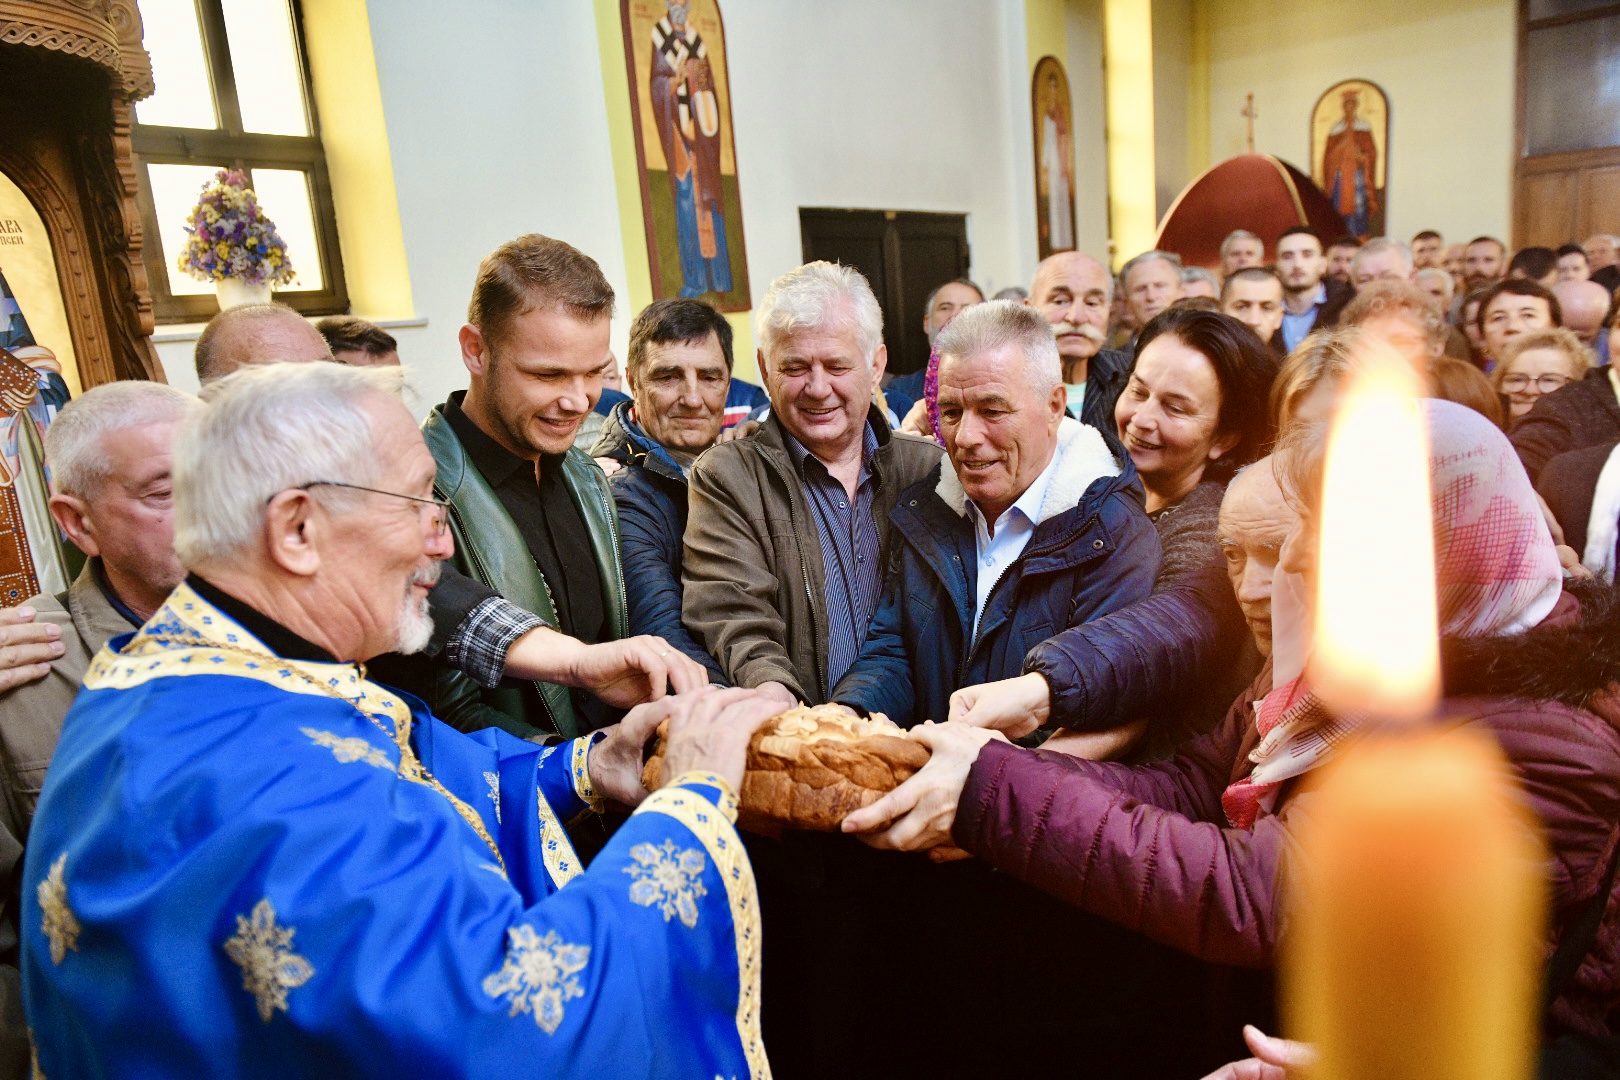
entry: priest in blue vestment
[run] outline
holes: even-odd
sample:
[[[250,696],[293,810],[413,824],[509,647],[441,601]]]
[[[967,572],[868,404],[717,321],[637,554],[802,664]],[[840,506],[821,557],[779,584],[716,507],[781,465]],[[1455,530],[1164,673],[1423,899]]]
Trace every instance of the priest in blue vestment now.
[[[174,454],[175,547],[191,575],[146,625],[100,653],[67,720],[28,841],[21,922],[24,1001],[41,1073],[48,1077],[530,1076],[541,1077],[737,1077],[770,1075],[759,1034],[759,922],[753,873],[733,825],[748,736],[776,707],[752,692],[704,690],[637,707],[615,729],[539,747],[494,729],[463,735],[432,717],[421,702],[368,680],[363,660],[427,642],[426,594],[450,543],[443,505],[431,501],[433,462],[398,395],[398,371],[319,364],[252,368],[220,382],[181,433]],[[609,801],[640,805],[588,867],[574,853],[562,824]],[[644,741],[667,720],[667,785],[647,796],[638,780]]]

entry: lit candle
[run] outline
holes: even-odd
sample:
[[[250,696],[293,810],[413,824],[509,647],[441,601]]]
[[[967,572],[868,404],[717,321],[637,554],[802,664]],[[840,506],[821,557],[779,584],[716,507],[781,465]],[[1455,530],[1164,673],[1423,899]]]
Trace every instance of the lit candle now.
[[[1438,643],[1427,442],[1417,377],[1398,357],[1371,349],[1346,387],[1324,461],[1311,682],[1330,709],[1366,718],[1377,725],[1325,768],[1298,825],[1286,888],[1289,906],[1280,971],[1288,1033],[1316,1045],[1320,1062],[1307,1073],[1315,1080],[1522,1080],[1533,1074],[1544,928],[1543,852],[1534,822],[1514,796],[1512,775],[1493,740],[1468,730],[1438,731],[1419,722],[1432,715],[1438,696]]]
[[[1392,350],[1375,341],[1366,343],[1338,408],[1323,465],[1323,493],[1318,522],[1317,589],[1310,682],[1323,702],[1335,712],[1363,714],[1384,720],[1414,720],[1432,714],[1438,695],[1438,634],[1427,431],[1421,403],[1425,388],[1408,363]]]

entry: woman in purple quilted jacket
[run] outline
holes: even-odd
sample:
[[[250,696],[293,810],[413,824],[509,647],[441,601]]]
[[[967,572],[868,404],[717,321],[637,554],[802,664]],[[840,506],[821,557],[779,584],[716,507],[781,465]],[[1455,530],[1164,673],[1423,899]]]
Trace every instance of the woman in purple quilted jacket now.
[[[844,823],[875,846],[911,850],[955,846],[1076,906],[1213,964],[1271,968],[1280,930],[1279,881],[1291,839],[1290,820],[1312,800],[1310,771],[1330,757],[1338,741],[1314,738],[1328,718],[1300,674],[1302,641],[1278,618],[1272,660],[1216,729],[1166,762],[1132,768],[1016,747],[995,733],[953,723],[915,729],[935,752],[930,764],[904,785]],[[1610,874],[1620,810],[1620,600],[1613,589],[1589,584],[1566,589],[1554,546],[1525,473],[1504,435],[1478,414],[1447,402],[1429,401],[1429,416],[1445,698],[1441,716],[1482,727],[1495,737],[1518,774],[1523,796],[1544,825],[1551,853],[1547,874],[1554,904],[1547,949],[1550,958],[1568,933],[1580,949],[1581,918],[1602,911],[1596,933],[1587,930],[1581,962],[1559,988],[1548,1018],[1548,1032],[1603,1036],[1620,1029],[1620,900]],[[1312,521],[1313,479],[1320,467],[1320,433],[1287,453],[1280,479]],[[1286,543],[1282,567],[1309,578],[1312,542],[1304,525]]]

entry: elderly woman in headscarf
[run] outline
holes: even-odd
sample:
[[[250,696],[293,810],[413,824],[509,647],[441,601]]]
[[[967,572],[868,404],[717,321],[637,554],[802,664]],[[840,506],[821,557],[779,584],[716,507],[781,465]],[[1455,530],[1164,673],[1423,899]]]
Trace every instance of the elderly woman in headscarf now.
[[[1279,870],[1291,842],[1290,819],[1311,801],[1312,773],[1344,740],[1321,737],[1330,718],[1309,687],[1303,656],[1314,536],[1311,531],[1322,447],[1320,427],[1278,454],[1280,479],[1299,507],[1302,523],[1285,545],[1273,611],[1273,658],[1218,728],[1166,762],[1132,768],[1013,746],[998,734],[953,723],[915,729],[934,757],[914,778],[844,823],[876,846],[911,850],[954,846],[1091,912],[1214,964],[1270,968],[1279,934]],[[1554,545],[1527,477],[1504,434],[1472,410],[1443,401],[1428,401],[1445,705],[1441,715],[1490,731],[1517,773],[1522,795],[1546,829],[1554,917],[1549,948],[1594,905],[1610,880],[1620,802],[1620,611],[1613,592],[1590,584],[1566,590]],[[1607,1015],[1620,997],[1620,906],[1610,900],[1574,977],[1559,989],[1550,1028],[1607,1035]]]

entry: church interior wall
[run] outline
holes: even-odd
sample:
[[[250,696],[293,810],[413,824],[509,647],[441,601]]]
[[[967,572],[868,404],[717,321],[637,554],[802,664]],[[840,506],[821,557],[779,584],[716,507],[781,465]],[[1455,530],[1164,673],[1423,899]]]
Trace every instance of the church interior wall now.
[[[1109,246],[1105,95],[1101,0],[1067,0],[1066,15],[1067,67],[1073,96],[1076,151],[1076,248],[1093,254],[1105,262]]]
[[[1257,148],[1310,171],[1308,119],[1319,94],[1341,79],[1364,78],[1381,85],[1392,103],[1388,231],[1401,239],[1430,227],[1453,241],[1486,232],[1507,239],[1511,223],[1515,73],[1516,8],[1513,0],[1368,0],[1352,5],[1326,0],[1208,0],[1211,154],[1216,162],[1244,152],[1243,95],[1255,92]]]
[[[756,304],[774,277],[802,261],[799,207],[847,207],[966,213],[974,273],[989,290],[1028,282],[1035,260],[1029,52],[1062,55],[1075,96],[1078,238],[1090,250],[1107,246],[1100,0],[892,0],[880,5],[844,0],[805,6],[734,0],[723,4],[750,287]],[[622,362],[631,318],[647,300],[642,222],[623,214],[610,135],[619,118],[607,107],[605,79],[623,80],[622,47],[599,36],[617,24],[586,5],[500,5],[497,18],[486,3],[447,7],[424,0],[371,0],[369,15],[415,311],[355,313],[391,321],[423,409],[465,383],[456,338],[479,259],[506,238],[537,230],[568,240],[597,259],[620,297],[612,341]],[[159,352],[172,383],[192,389],[190,333],[160,333]],[[1031,40],[1026,5],[1050,5],[1047,39]],[[738,374],[755,377],[752,356],[738,356]]]

